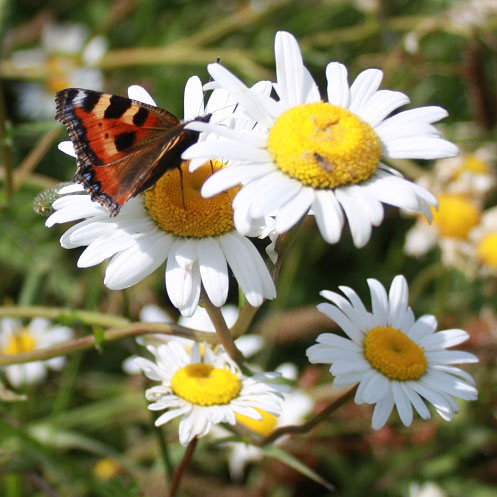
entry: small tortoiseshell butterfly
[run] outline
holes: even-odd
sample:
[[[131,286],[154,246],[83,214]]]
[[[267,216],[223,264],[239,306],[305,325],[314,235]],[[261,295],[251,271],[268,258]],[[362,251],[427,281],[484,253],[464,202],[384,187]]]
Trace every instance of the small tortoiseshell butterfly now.
[[[69,88],[58,92],[55,97],[56,105],[56,118],[66,126],[77,156],[77,171],[74,177],[74,181],[82,184],[90,194],[91,198],[109,209],[112,216],[116,215],[125,202],[150,187],[167,171],[179,167],[182,161],[181,153],[198,140],[198,132],[185,129],[185,123],[181,123],[173,114],[160,108],[123,97],[85,89]],[[209,121],[210,114],[196,119],[205,122]]]

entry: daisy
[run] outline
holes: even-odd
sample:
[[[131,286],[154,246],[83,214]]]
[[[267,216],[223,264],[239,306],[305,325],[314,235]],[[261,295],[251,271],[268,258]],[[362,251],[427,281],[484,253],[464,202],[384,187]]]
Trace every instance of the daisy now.
[[[313,213],[322,236],[328,243],[336,243],[340,238],[345,217],[348,222],[355,245],[362,248],[369,240],[373,226],[377,226],[384,220],[382,202],[424,214],[431,219],[430,204],[436,205],[435,197],[423,188],[402,178],[397,172],[381,162],[381,158],[413,158],[432,159],[457,155],[457,147],[442,138],[432,124],[448,115],[441,107],[424,107],[389,115],[397,108],[409,102],[408,97],[400,92],[378,89],[382,79],[382,71],[372,68],[361,73],[349,88],[346,67],[334,61],[326,67],[328,102],[322,102],[317,86],[305,66],[296,40],[290,33],[278,32],[275,41],[277,81],[274,86],[279,100],[253,92],[220,64],[210,64],[208,69],[215,82],[229,92],[246,114],[259,123],[258,130],[233,130],[214,122],[205,124],[191,123],[188,128],[214,133],[223,138],[216,141],[198,142],[183,153],[184,159],[220,157],[241,162],[214,175],[203,185],[202,194],[208,197],[239,184],[243,185],[233,201],[237,228],[244,233],[242,218],[248,220],[269,215],[275,215],[276,232],[281,234],[296,225],[309,211]]]
[[[431,403],[442,418],[449,421],[459,409],[453,397],[474,401],[478,397],[473,378],[467,373],[452,364],[477,362],[477,358],[468,352],[445,350],[470,338],[464,330],[452,329],[436,332],[437,322],[433,315],[425,315],[416,320],[408,302],[408,288],[405,278],[399,275],[394,278],[388,295],[382,285],[375,279],[368,279],[372,303],[372,312],[367,311],[357,294],[347,286],[339,287],[346,297],[330,291],[324,291],[320,294],[332,302],[318,305],[318,309],[340,326],[347,337],[327,333],[317,336],[318,343],[307,350],[307,355],[311,363],[324,363],[331,364],[330,370],[337,388],[359,383],[355,398],[356,403],[376,404],[372,420],[372,428],[377,429],[383,427],[395,406],[403,424],[409,427],[413,418],[413,407],[423,419],[428,419],[431,415],[424,401]]]
[[[92,201],[89,195],[74,194],[61,197],[53,203],[54,213],[47,219],[46,226],[82,219],[62,236],[61,244],[65,249],[88,245],[78,260],[78,267],[90,267],[110,258],[105,274],[104,285],[115,290],[127,288],[142,280],[167,260],[165,279],[167,291],[172,303],[185,316],[191,316],[197,307],[202,285],[214,305],[220,307],[226,302],[229,287],[228,265],[251,306],[259,306],[265,298],[274,298],[276,294],[274,284],[264,261],[251,241],[237,232],[234,227],[231,203],[236,189],[206,200],[199,194],[202,183],[216,170],[222,169],[225,165],[217,161],[209,161],[192,173],[188,173],[188,163],[181,164],[182,175],[177,169],[166,172],[152,188],[128,201],[116,217],[110,217],[108,210]],[[185,119],[190,120],[204,113],[202,85],[198,77],[192,77],[185,87]],[[155,106],[149,94],[141,87],[131,86],[129,97]],[[71,142],[64,142],[59,148],[74,155]],[[205,113],[215,112],[216,108],[212,107],[210,98]],[[72,185],[70,189],[82,189],[81,185]]]
[[[27,327],[23,327],[20,321],[9,318],[2,318],[0,322],[0,353],[8,355],[14,354],[27,353],[37,349],[47,348],[59,343],[70,340],[73,336],[73,330],[66,327],[54,325],[48,320],[41,318],[34,318]],[[22,364],[9,365],[3,368],[6,376],[10,384],[17,388],[22,386],[40,382],[47,376],[47,369],[61,371],[65,364],[65,357],[55,357],[45,361],[35,361]]]
[[[495,154],[488,148],[482,148],[471,154],[466,154],[450,159],[439,160],[435,164],[433,171],[419,178],[417,183],[433,192],[436,196],[438,201],[438,210],[433,212],[433,222],[429,225],[425,218],[419,216],[413,227],[407,232],[404,248],[407,255],[419,257],[423,255],[437,245],[440,247],[442,261],[446,266],[459,268],[466,272],[464,268],[470,246],[470,233],[481,221],[482,209],[488,194],[492,192],[496,183],[496,178],[491,165],[491,161]]]
[[[215,353],[209,345],[203,345],[203,355],[198,342],[193,346],[190,355],[183,346],[174,341],[157,347],[149,346],[148,350],[154,355],[155,361],[137,357],[135,360],[146,376],[161,383],[147,390],[145,394],[147,400],[152,403],[147,407],[153,411],[168,410],[156,419],[155,425],[160,426],[177,417],[182,417],[179,426],[179,440],[182,445],[186,445],[195,437],[201,437],[207,434],[215,424],[222,423],[236,424],[237,416],[241,415],[255,419],[262,419],[259,409],[275,415],[279,414],[283,397],[281,386],[271,382],[280,376],[276,373],[261,373],[251,377],[244,376],[238,367],[220,346]]]
[[[42,83],[24,83],[19,86],[19,111],[24,117],[32,119],[40,119],[53,118],[55,111],[54,93],[68,87],[79,87],[99,90],[103,88],[104,77],[101,71],[95,67],[106,51],[107,45],[106,40],[100,36],[89,38],[90,33],[87,27],[81,24],[59,24],[47,23],[42,32],[40,48],[20,51],[13,54],[11,63],[19,72],[32,71],[40,71],[49,75]]]
[[[471,232],[481,221],[481,208],[478,202],[461,194],[441,193],[437,195],[438,209],[433,211],[433,221],[431,225],[423,218],[419,218],[414,226],[407,232],[404,246],[404,250],[407,255],[418,257],[426,253],[438,244],[441,248],[442,262],[448,267],[458,267],[459,255],[467,251],[468,239]]]

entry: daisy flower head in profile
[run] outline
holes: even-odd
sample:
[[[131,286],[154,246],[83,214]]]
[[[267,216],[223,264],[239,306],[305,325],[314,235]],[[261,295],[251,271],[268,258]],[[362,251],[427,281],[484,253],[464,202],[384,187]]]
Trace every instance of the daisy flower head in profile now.
[[[288,32],[278,32],[275,39],[276,81],[274,87],[279,99],[252,91],[220,64],[212,64],[207,67],[215,82],[230,93],[244,113],[260,124],[255,130],[239,130],[212,123],[190,123],[189,128],[219,134],[220,140],[199,142],[185,151],[182,157],[191,159],[198,158],[221,157],[237,161],[234,165],[217,173],[207,180],[202,189],[202,195],[209,197],[236,185],[242,185],[233,202],[237,227],[242,232],[251,219],[274,215],[276,232],[281,234],[294,226],[310,211],[314,215],[321,234],[328,243],[336,243],[340,239],[345,217],[348,221],[354,244],[358,247],[364,246],[370,238],[372,227],[381,224],[384,214],[382,202],[422,214],[431,219],[430,205],[437,204],[434,196],[423,188],[402,178],[398,173],[382,162],[382,157],[390,159],[434,159],[457,155],[457,147],[443,138],[432,124],[448,115],[441,107],[424,107],[391,114],[399,107],[409,102],[408,96],[396,91],[378,90],[382,79],[382,71],[375,69],[364,70],[349,87],[346,67],[335,61],[326,67],[328,101],[323,102],[317,87],[305,66],[296,39]]]
[[[220,423],[235,424],[239,415],[261,420],[260,410],[276,415],[280,414],[285,387],[273,382],[279,377],[279,373],[260,373],[250,377],[245,376],[220,346],[215,353],[209,345],[201,346],[196,342],[189,353],[180,343],[172,341],[167,344],[147,347],[154,357],[154,361],[140,357],[135,360],[146,376],[152,380],[161,383],[146,390],[146,398],[151,404],[147,407],[153,411],[167,411],[156,418],[156,426],[162,425],[180,416],[179,438],[181,445],[186,445],[195,437],[201,437],[209,433],[213,425]]]
[[[325,290],[320,294],[331,302],[319,304],[318,309],[340,326],[346,336],[325,333],[318,336],[317,343],[306,350],[310,362],[330,364],[330,371],[334,377],[334,386],[338,388],[359,383],[355,397],[356,404],[375,404],[371,427],[378,429],[384,426],[395,406],[403,424],[409,427],[413,418],[413,409],[425,420],[431,416],[425,402],[432,404],[437,412],[443,419],[450,421],[458,410],[454,397],[466,400],[476,400],[477,394],[473,378],[466,372],[453,365],[478,362],[472,353],[447,349],[469,339],[469,334],[460,329],[450,329],[436,332],[437,322],[433,315],[424,315],[416,320],[408,302],[408,287],[405,278],[400,275],[394,278],[388,294],[383,286],[375,279],[368,279],[372,303],[372,312],[367,311],[357,294],[349,287],[339,287],[345,296]]]
[[[0,353],[7,355],[26,353],[39,349],[46,348],[70,340],[73,336],[73,330],[66,327],[55,325],[43,318],[36,318],[31,321],[28,326],[23,326],[19,320],[4,317],[0,322]],[[36,361],[6,366],[3,369],[8,380],[11,385],[18,388],[24,385],[29,385],[43,381],[47,375],[48,369],[59,371],[65,366],[65,357],[55,357],[44,361]]]
[[[250,240],[234,229],[232,202],[236,188],[206,200],[199,193],[204,181],[215,171],[223,168],[224,164],[211,159],[193,173],[188,172],[188,163],[182,163],[181,168],[168,171],[149,189],[128,201],[115,217],[110,217],[108,210],[90,199],[89,195],[82,195],[82,185],[72,185],[60,191],[66,193],[76,190],[73,195],[65,195],[55,201],[52,206],[55,211],[47,220],[46,226],[83,219],[61,236],[61,244],[65,249],[86,246],[78,261],[78,267],[90,267],[110,259],[105,272],[104,285],[115,290],[127,288],[142,280],[167,260],[165,275],[166,288],[171,302],[184,316],[189,316],[196,310],[202,286],[214,305],[220,307],[226,302],[229,286],[228,265],[251,306],[259,306],[265,298],[274,298],[276,293],[273,281],[262,258]],[[185,121],[217,110],[210,103],[219,101],[220,90],[214,91],[204,111],[202,84],[198,77],[191,77],[185,87]],[[142,87],[133,86],[128,90],[130,98],[155,106],[154,101]],[[74,156],[72,142],[64,142],[58,147]]]

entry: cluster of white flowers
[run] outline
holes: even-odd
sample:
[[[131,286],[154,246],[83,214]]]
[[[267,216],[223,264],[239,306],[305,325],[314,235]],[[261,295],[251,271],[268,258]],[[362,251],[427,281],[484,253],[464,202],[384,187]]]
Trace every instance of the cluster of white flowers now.
[[[181,179],[182,196],[178,202],[179,171],[169,171],[150,189],[127,202],[115,217],[80,191],[82,187],[74,185],[62,191],[65,195],[56,200],[46,226],[78,220],[61,238],[63,248],[86,246],[78,261],[78,267],[90,267],[110,258],[103,283],[113,290],[132,286],[166,262],[165,281],[170,300],[186,319],[196,313],[202,288],[215,307],[224,306],[229,292],[229,267],[251,306],[258,306],[277,294],[266,264],[248,236],[270,236],[272,261],[276,260],[274,241],[312,214],[324,241],[338,243],[346,220],[355,246],[363,248],[384,216],[383,203],[421,214],[430,220],[438,200],[425,187],[409,181],[385,163],[384,159],[436,159],[456,156],[457,147],[443,138],[432,124],[448,115],[440,106],[396,111],[410,100],[402,92],[379,89],[383,75],[379,69],[363,70],[349,86],[346,66],[332,61],[326,68],[326,102],[303,62],[297,41],[290,33],[278,32],[275,39],[276,83],[261,82],[249,88],[219,63],[208,65],[214,90],[204,109],[201,80],[193,76],[185,88],[185,117],[188,129],[201,133],[198,142],[184,152]],[[369,280],[373,310],[368,312],[356,293],[348,287],[340,287],[346,298],[328,290],[322,295],[333,303],[317,307],[340,326],[347,337],[322,334],[306,353],[312,363],[328,363],[337,388],[358,383],[355,402],[375,404],[372,425],[377,430],[385,424],[395,406],[404,425],[411,424],[414,410],[425,420],[431,415],[425,402],[432,404],[443,419],[450,420],[458,408],[453,397],[474,401],[477,393],[472,376],[452,364],[477,361],[471,353],[445,350],[468,339],[466,332],[456,329],[437,332],[435,316],[423,316],[416,321],[408,303],[407,281],[400,275],[393,280],[389,295],[377,280]],[[208,433],[214,425],[223,422],[233,424],[245,417],[261,421],[266,414],[277,415],[282,411],[283,397],[276,373],[262,373],[247,377],[222,348],[170,340],[147,340],[146,345],[152,359],[136,358],[133,363],[157,384],[146,391],[150,410],[165,411],[156,420],[158,426],[180,416],[179,437],[182,445]],[[142,87],[129,88],[129,97],[154,106],[155,102]],[[60,149],[74,156],[73,144],[64,141]],[[211,114],[210,123],[194,120],[199,115]]]

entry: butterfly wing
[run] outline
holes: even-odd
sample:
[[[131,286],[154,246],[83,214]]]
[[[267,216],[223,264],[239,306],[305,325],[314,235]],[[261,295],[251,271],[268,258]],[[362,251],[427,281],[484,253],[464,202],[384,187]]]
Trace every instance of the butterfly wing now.
[[[58,92],[56,96],[57,111],[56,118],[66,126],[77,156],[77,170],[74,180],[84,185],[94,200],[109,208],[112,215],[117,214],[124,203],[153,184],[165,171],[180,166],[182,152],[197,140],[198,132],[186,130],[174,115],[165,110],[126,98],[85,89],[70,88]]]

